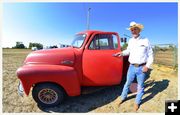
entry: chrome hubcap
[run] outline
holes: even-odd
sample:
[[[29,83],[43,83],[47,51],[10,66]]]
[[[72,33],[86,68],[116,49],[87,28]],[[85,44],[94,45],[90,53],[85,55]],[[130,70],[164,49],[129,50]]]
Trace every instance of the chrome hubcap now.
[[[40,101],[46,104],[52,104],[56,102],[58,98],[58,96],[56,92],[54,90],[46,88],[47,89],[42,89],[38,94],[38,99],[39,97]]]

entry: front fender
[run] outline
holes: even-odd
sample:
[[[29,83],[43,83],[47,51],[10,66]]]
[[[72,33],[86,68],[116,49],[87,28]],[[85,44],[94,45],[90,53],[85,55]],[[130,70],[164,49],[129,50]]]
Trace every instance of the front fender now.
[[[66,92],[69,96],[75,96],[80,94],[80,85],[77,74],[73,67],[58,65],[51,65],[37,64],[39,65],[31,64],[33,65],[30,64],[26,65],[25,65],[17,70],[17,75],[20,80],[21,80],[24,90],[25,94],[28,95],[30,90],[33,85],[34,84],[46,82],[50,82],[55,83],[63,87]]]

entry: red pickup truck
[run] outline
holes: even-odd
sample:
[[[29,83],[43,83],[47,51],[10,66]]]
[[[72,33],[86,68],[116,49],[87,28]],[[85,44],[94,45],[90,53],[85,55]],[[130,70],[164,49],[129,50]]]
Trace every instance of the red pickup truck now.
[[[127,62],[128,57],[119,57],[112,55],[120,51],[121,51],[120,40],[118,33],[114,32],[110,32],[96,31],[89,30],[76,34],[71,47],[63,48],[50,49],[44,50],[34,51],[27,56],[22,67],[18,68],[17,75],[20,80],[18,88],[18,92],[22,97],[24,91],[27,96],[32,88],[32,95],[34,99],[39,105],[44,106],[54,106],[61,103],[65,96],[76,96],[82,94],[82,87],[94,87],[109,86],[116,85],[121,83],[123,77],[125,77],[126,72],[129,65],[128,60]]]

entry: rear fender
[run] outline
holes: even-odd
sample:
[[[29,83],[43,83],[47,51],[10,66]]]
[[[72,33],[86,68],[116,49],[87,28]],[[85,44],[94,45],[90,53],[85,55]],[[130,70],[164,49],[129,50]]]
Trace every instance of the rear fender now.
[[[66,92],[69,96],[73,96],[80,95],[80,85],[77,74],[73,67],[64,66],[58,65],[39,65],[41,64],[36,65],[32,65],[28,64],[30,65],[25,65],[17,70],[17,75],[18,77],[21,81],[26,95],[28,95],[31,88],[34,84],[42,83],[44,82],[48,82],[55,83],[61,86]]]

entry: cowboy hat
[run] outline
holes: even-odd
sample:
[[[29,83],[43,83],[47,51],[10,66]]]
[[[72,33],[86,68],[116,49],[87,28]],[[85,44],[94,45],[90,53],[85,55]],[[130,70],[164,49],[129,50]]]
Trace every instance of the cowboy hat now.
[[[137,27],[141,30],[145,27],[141,24],[137,23],[133,21],[131,23],[130,21],[130,27],[126,29],[128,30],[132,30],[130,29]]]

